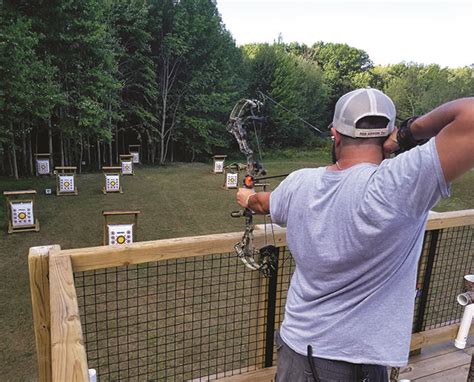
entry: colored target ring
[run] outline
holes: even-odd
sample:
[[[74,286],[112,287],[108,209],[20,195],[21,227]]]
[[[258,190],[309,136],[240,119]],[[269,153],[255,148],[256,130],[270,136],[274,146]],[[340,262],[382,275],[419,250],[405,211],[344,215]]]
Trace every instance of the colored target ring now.
[[[24,212],[20,212],[18,216],[19,219],[24,219],[26,218],[26,214]]]
[[[126,238],[122,235],[121,235],[116,238],[116,242],[119,244],[124,244],[126,242]]]

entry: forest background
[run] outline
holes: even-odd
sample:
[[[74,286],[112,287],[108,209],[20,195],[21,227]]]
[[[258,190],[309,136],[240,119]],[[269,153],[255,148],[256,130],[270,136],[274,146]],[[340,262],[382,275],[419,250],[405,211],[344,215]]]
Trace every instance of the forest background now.
[[[456,68],[402,62],[386,66],[375,66],[366,51],[344,44],[319,41],[310,46],[297,43],[285,43],[279,38],[272,44],[252,44],[238,47],[222,21],[215,2],[210,0],[5,0],[1,3],[0,26],[0,174],[17,177],[34,173],[34,153],[52,152],[53,165],[76,165],[80,171],[98,169],[103,165],[117,163],[119,154],[128,153],[128,144],[140,144],[142,162],[162,165],[174,161],[207,161],[213,153],[237,153],[238,146],[225,128],[232,107],[241,98],[256,98],[262,93],[282,105],[266,102],[262,112],[268,120],[259,133],[260,145],[273,152],[310,149],[325,144],[322,138],[304,124],[303,119],[324,131],[329,123],[335,102],[342,94],[355,88],[369,86],[383,90],[395,101],[399,120],[426,112],[445,101],[474,94],[474,65]]]

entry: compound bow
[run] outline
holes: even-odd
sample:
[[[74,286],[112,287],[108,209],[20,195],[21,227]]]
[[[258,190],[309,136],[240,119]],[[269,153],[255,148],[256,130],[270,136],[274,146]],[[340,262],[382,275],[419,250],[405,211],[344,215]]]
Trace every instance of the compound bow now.
[[[260,162],[254,158],[253,151],[250,147],[247,138],[247,127],[253,125],[258,146],[258,139],[256,129],[256,123],[262,124],[266,119],[259,115],[263,105],[261,101],[254,99],[240,99],[231,112],[227,126],[227,130],[235,137],[239,145],[239,149],[246,157],[246,166],[247,172],[243,183],[244,187],[253,188],[255,182],[264,179],[257,176],[266,175],[266,171]],[[273,245],[267,245],[259,249],[255,248],[254,243],[254,233],[255,225],[253,221],[254,212],[247,208],[242,211],[235,211],[231,213],[231,217],[245,217],[245,230],[241,240],[234,247],[237,255],[249,269],[260,271],[266,277],[270,276],[276,267],[278,249]]]

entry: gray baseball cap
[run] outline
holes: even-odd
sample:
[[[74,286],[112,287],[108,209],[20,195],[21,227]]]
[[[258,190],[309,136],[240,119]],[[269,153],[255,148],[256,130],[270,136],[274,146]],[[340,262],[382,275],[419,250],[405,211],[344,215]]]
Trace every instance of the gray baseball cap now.
[[[387,136],[394,130],[396,114],[395,106],[392,100],[382,92],[376,89],[364,88],[352,91],[342,96],[336,103],[332,126],[340,133],[347,136],[357,138],[371,138]],[[356,129],[356,123],[362,118],[369,116],[381,116],[387,118],[389,122],[385,128],[381,129]]]

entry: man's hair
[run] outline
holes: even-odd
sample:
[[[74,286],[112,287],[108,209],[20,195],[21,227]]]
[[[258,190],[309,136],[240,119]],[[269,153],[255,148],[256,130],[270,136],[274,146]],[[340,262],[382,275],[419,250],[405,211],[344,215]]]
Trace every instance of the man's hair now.
[[[381,129],[386,127],[389,121],[386,117],[380,116],[368,116],[360,119],[356,124],[356,129]],[[372,144],[376,143],[382,145],[385,140],[386,140],[386,136],[382,137],[370,138],[355,138],[351,137],[341,134],[343,143],[346,144],[365,144],[369,143]]]

